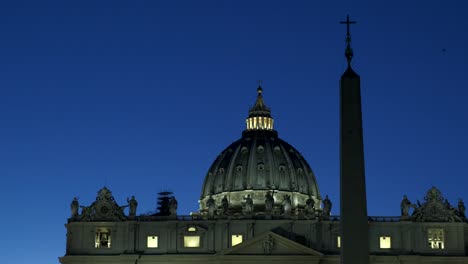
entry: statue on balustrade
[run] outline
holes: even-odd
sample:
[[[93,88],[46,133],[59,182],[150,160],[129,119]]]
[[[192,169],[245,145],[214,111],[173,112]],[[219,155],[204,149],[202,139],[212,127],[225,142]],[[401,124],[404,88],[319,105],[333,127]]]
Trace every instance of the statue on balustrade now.
[[[225,196],[224,194],[224,196],[221,201],[221,211],[222,215],[228,215],[229,211],[229,201],[226,194]]]
[[[169,203],[169,211],[171,216],[175,216],[177,215],[177,211],[178,203],[175,197],[173,196],[172,196]]]
[[[464,203],[462,199],[459,199],[458,204],[458,213],[460,217],[464,219],[466,218],[465,211],[465,207]]]
[[[71,204],[71,218],[76,218],[78,216],[79,206],[78,198],[76,197],[75,196]]]
[[[283,215],[286,216],[290,216],[291,214],[292,207],[291,200],[289,195],[284,195],[283,202]]]
[[[250,194],[248,194],[244,199],[245,201],[243,205],[243,213],[246,215],[252,215],[253,213],[253,199],[252,199]]]
[[[325,198],[323,201],[323,210],[322,215],[326,218],[327,218],[331,215],[332,203],[327,194]]]
[[[311,216],[315,216],[315,202],[309,194],[309,198],[306,201],[305,211],[306,215]]]
[[[268,192],[265,195],[265,212],[270,213],[272,212],[274,204],[274,199],[272,193],[270,191],[266,191]]]
[[[407,197],[407,195],[404,195],[403,200],[402,200],[400,205],[401,209],[401,216],[404,217],[408,217],[409,215],[409,211],[411,207],[413,207],[412,203],[410,201]]]
[[[130,217],[134,217],[136,215],[136,211],[138,204],[138,203],[135,198],[136,197],[132,195],[130,200],[128,197],[127,200],[129,207],[129,215]]]
[[[208,217],[209,219],[213,219],[215,217],[216,213],[216,205],[215,201],[211,195],[210,195],[206,203],[206,205],[208,209]]]

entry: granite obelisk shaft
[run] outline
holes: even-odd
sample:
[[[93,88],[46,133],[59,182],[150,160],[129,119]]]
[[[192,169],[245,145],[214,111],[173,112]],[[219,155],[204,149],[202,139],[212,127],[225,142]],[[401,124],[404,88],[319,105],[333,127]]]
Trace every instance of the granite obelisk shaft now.
[[[340,204],[341,226],[341,264],[369,264],[369,245],[366,194],[363,140],[362,119],[361,106],[360,77],[352,69],[348,63],[348,68],[342,76],[340,82],[340,172]]]

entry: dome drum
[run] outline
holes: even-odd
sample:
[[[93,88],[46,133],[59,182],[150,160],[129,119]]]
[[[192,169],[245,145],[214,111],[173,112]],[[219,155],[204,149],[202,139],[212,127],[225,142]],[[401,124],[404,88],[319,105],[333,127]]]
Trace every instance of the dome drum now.
[[[254,215],[260,215],[266,212],[265,198],[270,190],[244,190],[246,191],[230,192],[225,192],[213,195],[211,197],[214,200],[219,213],[221,210],[222,204],[222,200],[225,196],[229,202],[229,211],[228,215],[236,216],[241,214],[246,200],[244,199],[248,196],[252,197],[254,209],[253,210]],[[306,203],[309,198],[312,198],[314,202],[314,206],[319,212],[321,209],[321,205],[322,201],[318,198],[314,196],[311,196],[296,192],[281,191],[271,190],[274,201],[274,207],[273,214],[282,215],[282,207],[286,196],[290,197],[292,204],[292,209],[293,215],[300,215],[306,213],[303,213]],[[199,211],[202,215],[206,215],[208,211],[207,204],[210,197],[208,196],[199,201],[200,207]]]

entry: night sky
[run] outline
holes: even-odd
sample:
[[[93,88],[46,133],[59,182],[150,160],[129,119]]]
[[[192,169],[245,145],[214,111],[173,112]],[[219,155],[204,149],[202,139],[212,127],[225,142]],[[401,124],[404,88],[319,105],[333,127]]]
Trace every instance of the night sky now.
[[[348,14],[359,23],[351,27],[354,54],[353,67],[361,75],[368,203],[369,216],[394,216],[399,214],[401,197],[406,193],[412,202],[421,201],[430,186],[437,186],[453,205],[459,197],[467,200],[468,127],[467,123],[468,69],[468,37],[467,1],[373,1],[366,2],[346,1],[217,1],[1,1],[0,6],[0,186],[1,216],[0,263],[58,263],[57,257],[65,255],[66,230],[64,226],[70,214],[70,203],[75,195],[83,206],[92,203],[100,187],[107,186],[122,206],[128,196],[135,195],[139,203],[138,214],[155,210],[157,193],[164,190],[173,191],[178,199],[180,215],[196,211],[204,178],[211,164],[222,150],[241,136],[249,108],[255,101],[257,80],[262,80],[265,102],[271,107],[278,135],[299,150],[314,169],[322,196],[329,195],[333,203],[332,214],[339,213],[339,79],[346,66],[344,54],[346,26],[338,24]]]

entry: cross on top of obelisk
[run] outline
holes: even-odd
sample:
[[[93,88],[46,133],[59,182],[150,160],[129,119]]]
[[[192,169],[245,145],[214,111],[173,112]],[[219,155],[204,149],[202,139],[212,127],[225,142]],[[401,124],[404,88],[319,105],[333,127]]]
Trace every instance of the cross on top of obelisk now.
[[[346,56],[348,63],[348,65],[349,67],[353,56],[353,51],[350,45],[351,41],[350,30],[350,26],[351,24],[355,24],[358,22],[354,21],[350,21],[349,16],[348,14],[346,20],[347,21],[341,21],[338,23],[342,24],[346,24],[347,28],[346,43],[347,45],[345,53],[345,58]]]

